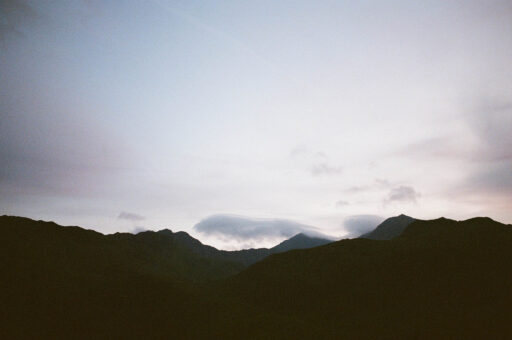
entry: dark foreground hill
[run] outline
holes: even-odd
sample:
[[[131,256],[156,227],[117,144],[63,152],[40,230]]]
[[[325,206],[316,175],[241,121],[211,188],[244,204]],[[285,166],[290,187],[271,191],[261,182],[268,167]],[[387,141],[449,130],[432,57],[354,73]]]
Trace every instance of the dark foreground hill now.
[[[461,222],[444,219],[429,221],[416,221],[410,224],[399,237],[389,241],[379,241],[364,239],[344,240],[320,247],[301,251],[292,251],[267,258],[231,279],[225,287],[243,306],[253,306],[252,311],[244,314],[246,324],[239,328],[232,324],[226,328],[235,330],[235,337],[246,337],[248,330],[261,339],[273,334],[278,337],[335,338],[395,338],[453,339],[457,338],[502,339],[512,338],[512,228],[487,218],[477,218]],[[260,322],[266,327],[257,327]]]
[[[309,248],[329,243],[333,241],[299,234],[269,249],[265,248],[230,251],[222,251],[202,243],[185,232],[173,232],[167,229],[157,231],[145,231],[137,234],[121,233],[107,235],[77,227],[63,227],[51,222],[36,221],[26,218],[4,216],[0,218],[0,236],[5,242],[3,250],[7,257],[5,261],[25,260],[18,263],[12,263],[20,266],[30,264],[36,266],[49,266],[48,270],[65,270],[78,276],[87,275],[101,271],[105,273],[122,270],[134,273],[168,277],[180,281],[202,281],[222,278],[234,275],[249,265],[261,260],[270,255],[289,250]]]
[[[229,252],[205,245],[184,232],[174,233],[168,230],[142,232],[135,235],[126,233],[106,235],[76,227],[63,227],[51,222],[36,221],[26,218],[2,216],[0,220],[0,265],[1,279],[0,305],[4,307],[0,314],[0,325],[8,325],[11,332],[30,337],[53,337],[64,333],[68,335],[92,334],[96,336],[108,336],[131,329],[130,335],[148,336],[134,331],[151,327],[153,336],[173,325],[173,334],[181,334],[194,326],[188,324],[192,312],[203,312],[199,306],[204,302],[197,300],[197,284],[234,275],[253,263],[270,255],[293,248],[307,248],[332,241],[298,235],[270,249],[263,248]],[[0,327],[0,338],[4,338],[1,331],[8,332]],[[295,238],[301,239],[300,244],[296,244]]]
[[[486,218],[477,218],[461,222],[444,219],[412,222],[397,238],[386,241],[363,239],[345,240],[306,250],[294,250],[270,256],[236,275],[213,282],[187,279],[167,255],[155,256],[150,252],[127,243],[122,248],[109,237],[80,229],[78,233],[57,237],[48,233],[34,233],[31,237],[19,232],[20,226],[1,226],[1,247],[0,338],[171,338],[268,339],[327,338],[340,339],[367,338],[394,339],[398,338],[451,339],[457,338],[506,339],[512,337],[512,228]],[[186,268],[193,264],[197,270],[230,271],[232,263],[194,264],[197,259],[190,253],[190,258],[176,262]],[[160,239],[162,232],[143,235]],[[97,242],[98,235],[102,236],[101,247]]]

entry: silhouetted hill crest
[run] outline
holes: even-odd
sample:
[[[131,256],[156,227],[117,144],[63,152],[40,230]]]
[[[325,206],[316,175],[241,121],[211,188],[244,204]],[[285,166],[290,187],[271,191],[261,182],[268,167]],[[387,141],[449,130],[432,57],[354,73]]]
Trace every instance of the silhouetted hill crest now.
[[[311,248],[327,244],[333,242],[332,240],[325,239],[317,237],[312,237],[307,235],[303,233],[299,233],[292,237],[271,248],[271,252],[281,252],[290,250],[295,249],[302,249]]]
[[[135,235],[126,233],[103,235],[94,231],[19,218],[1,217],[0,222],[2,283],[0,321],[0,338],[151,338],[286,339],[371,339],[422,338],[507,339],[512,337],[512,292],[509,287],[512,280],[512,227],[485,217],[459,221],[442,218],[430,221],[414,220],[398,237],[384,241],[361,238],[337,241],[323,246],[271,255],[271,248],[228,252],[202,245],[193,251],[178,239],[193,240],[187,233],[149,232]],[[240,272],[246,265],[232,260],[252,261],[263,254],[265,259]],[[290,239],[304,239],[301,234]],[[230,276],[217,281],[203,281]]]
[[[389,240],[394,238],[400,235],[410,224],[416,220],[409,216],[402,214],[392,217],[387,219],[380,224],[372,231],[367,233],[360,236],[360,238],[364,238],[376,240]]]

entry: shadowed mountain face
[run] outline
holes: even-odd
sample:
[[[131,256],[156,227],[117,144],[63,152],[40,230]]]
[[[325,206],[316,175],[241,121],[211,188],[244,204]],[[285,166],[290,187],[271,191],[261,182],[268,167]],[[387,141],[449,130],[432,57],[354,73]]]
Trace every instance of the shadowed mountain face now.
[[[400,235],[410,224],[416,220],[416,219],[402,214],[398,216],[386,219],[372,231],[368,233],[361,235],[360,238],[363,238],[375,240],[389,240],[394,238]]]
[[[282,242],[276,246],[271,249],[273,253],[277,253],[284,252],[295,249],[304,249],[311,248],[327,244],[333,242],[330,240],[320,238],[316,238],[308,236],[302,233],[300,233],[289,239]]]
[[[272,254],[294,249],[310,248],[333,241],[309,237],[303,234],[299,234],[270,249],[265,248],[234,251],[222,251],[202,243],[185,232],[173,232],[167,229],[158,231],[145,231],[137,234],[121,233],[106,235],[76,227],[63,227],[51,222],[35,221],[25,218],[2,216],[0,220],[0,232],[3,238],[10,241],[7,246],[13,247],[10,254],[20,253],[27,258],[39,263],[60,264],[71,270],[75,266],[80,269],[84,263],[91,264],[99,261],[100,266],[86,269],[95,271],[113,262],[121,268],[131,271],[160,275],[183,281],[201,281],[226,277],[237,273],[247,266]],[[49,261],[53,256],[57,261]],[[44,257],[50,258],[42,263]],[[34,257],[29,256],[33,253]]]
[[[344,240],[313,248],[273,254],[236,275],[215,281],[203,281],[208,277],[223,277],[239,271],[242,262],[227,261],[226,257],[243,258],[243,252],[254,255],[258,250],[224,252],[204,245],[186,234],[165,231],[128,234],[104,235],[74,227],[63,228],[53,224],[3,216],[0,220],[2,287],[0,294],[0,338],[70,338],[228,338],[267,339],[328,338],[339,339],[368,338],[510,338],[512,334],[512,270],[512,228],[487,218],[477,218],[461,222],[444,219],[412,222],[399,236],[387,241],[364,239]],[[299,235],[283,243],[298,245],[303,237]]]
[[[126,233],[106,235],[76,227],[63,227],[51,222],[36,221],[25,218],[2,216],[0,220],[0,268],[3,277],[0,304],[5,307],[0,313],[0,324],[10,325],[8,330],[0,329],[0,338],[5,338],[14,334],[24,334],[28,337],[51,338],[64,335],[76,337],[85,334],[103,337],[122,335],[146,337],[147,327],[153,330],[150,337],[166,336],[168,329],[172,327],[172,335],[183,335],[190,329],[194,329],[194,320],[207,317],[196,315],[208,310],[198,306],[207,304],[208,299],[198,300],[198,283],[230,276],[240,272],[248,265],[262,259],[271,254],[293,248],[295,241],[283,242],[278,249],[254,249],[232,252],[219,250],[203,244],[184,232],[174,233],[168,230],[142,232],[135,235]],[[301,237],[300,247],[312,247],[322,240],[312,238],[308,246],[308,237]],[[30,319],[31,327],[25,327]]]
[[[512,228],[487,218],[476,218],[461,222],[444,219],[429,221],[416,221],[410,224],[400,236],[390,241],[378,241],[366,239],[344,240],[313,249],[290,252],[272,256],[252,266],[229,281],[228,295],[233,293],[243,305],[256,306],[243,317],[251,321],[264,317],[269,328],[260,331],[262,338],[271,334],[284,337],[294,334],[305,337],[339,338],[509,338],[512,334],[512,288],[512,272],[509,267],[512,260]],[[234,328],[241,332],[235,335],[244,337],[246,329]]]

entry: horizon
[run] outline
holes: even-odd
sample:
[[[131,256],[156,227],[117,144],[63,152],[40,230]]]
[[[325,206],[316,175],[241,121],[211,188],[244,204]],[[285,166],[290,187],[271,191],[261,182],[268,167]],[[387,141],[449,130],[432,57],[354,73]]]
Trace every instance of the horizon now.
[[[339,238],[367,232],[388,217],[403,214],[419,219],[449,218],[457,221],[484,215],[506,224],[512,224],[512,21],[512,5],[506,0],[412,3],[371,1],[352,3],[334,1],[281,3],[266,1],[256,3],[163,1],[109,3],[93,0],[43,3],[30,0],[3,0],[0,5],[0,213],[92,229],[105,234],[151,230],[159,226],[186,233],[221,250],[267,247],[302,232]]]
[[[284,242],[294,238],[300,235],[304,235],[310,238],[324,239],[333,242],[350,239],[358,238],[363,235],[375,230],[383,222],[392,219],[402,217],[410,217],[417,221],[426,221],[415,217],[402,214],[388,217],[376,225],[370,224],[352,233],[340,238],[328,235],[311,233],[307,230],[299,231],[283,238],[278,238],[276,243],[272,243],[277,239],[258,245],[240,246],[240,244],[234,247],[226,247],[222,243],[220,247],[212,244],[206,243],[200,233],[191,233],[184,230],[176,229],[172,229],[168,227],[155,227],[147,229],[136,229],[129,231],[116,231],[108,233],[103,232],[94,228],[90,228],[74,224],[70,225],[64,225],[52,220],[43,220],[24,216],[4,215],[0,217],[10,217],[26,219],[38,222],[48,223],[52,223],[64,228],[75,227],[85,230],[97,232],[104,236],[122,233],[126,233],[134,235],[145,232],[157,232],[168,231],[175,233],[184,232],[204,245],[213,247],[219,250],[228,251],[232,251],[256,249],[270,249],[279,245]],[[511,224],[504,223],[488,216],[476,216],[463,220],[456,220],[442,216],[431,220],[447,219],[458,222],[462,222],[474,219],[489,219],[495,222],[511,226]]]

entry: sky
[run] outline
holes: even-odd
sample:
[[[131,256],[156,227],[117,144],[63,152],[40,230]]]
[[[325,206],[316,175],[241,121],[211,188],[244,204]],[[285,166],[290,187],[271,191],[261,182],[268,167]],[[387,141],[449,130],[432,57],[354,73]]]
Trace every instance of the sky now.
[[[341,238],[355,236],[376,226],[382,219],[403,213],[420,219],[443,217],[459,219],[485,215],[504,223],[512,223],[512,2],[495,0],[435,1],[192,1],[150,0],[102,1],[96,0],[46,1],[0,0],[0,214],[16,215],[85,227],[106,233],[164,229],[185,230],[205,243],[224,249],[270,246],[298,232]]]

